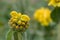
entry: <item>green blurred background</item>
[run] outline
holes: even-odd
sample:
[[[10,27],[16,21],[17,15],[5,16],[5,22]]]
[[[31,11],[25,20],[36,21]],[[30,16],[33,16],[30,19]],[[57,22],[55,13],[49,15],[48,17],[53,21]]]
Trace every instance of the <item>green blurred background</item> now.
[[[0,0],[0,40],[5,40],[6,39],[6,35],[9,29],[8,21],[9,21],[10,16],[10,12],[14,10],[18,12],[22,12],[21,13],[29,15],[31,19],[30,24],[29,30],[28,28],[26,32],[25,31],[25,36],[26,34],[27,35],[27,39],[26,39],[26,35],[25,38],[25,40],[38,40],[44,40],[44,37],[43,37],[45,30],[44,32],[44,28],[37,28],[37,22],[33,20],[33,15],[35,10],[41,7],[47,7],[52,10],[55,9],[53,7],[49,7],[48,4],[49,3],[45,0]],[[52,37],[54,38],[51,40],[55,40],[53,39],[57,40],[60,40],[60,30],[59,32],[60,28],[59,30],[60,26],[59,28],[60,25],[58,23],[56,29],[53,30],[53,34],[54,32],[56,37]],[[57,33],[57,37],[56,35]],[[40,30],[41,29],[43,30]],[[55,38],[56,38],[57,39],[55,39]]]

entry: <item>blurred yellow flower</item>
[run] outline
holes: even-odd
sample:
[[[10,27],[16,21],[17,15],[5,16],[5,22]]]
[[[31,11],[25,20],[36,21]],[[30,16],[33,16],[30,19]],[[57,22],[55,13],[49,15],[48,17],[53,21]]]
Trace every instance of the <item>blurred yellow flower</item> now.
[[[50,13],[51,15],[51,11],[47,8],[41,8],[37,10],[36,10],[34,14],[34,18],[39,21],[42,25],[46,26],[50,25],[49,24],[52,20],[50,16],[51,16]]]
[[[22,31],[23,29],[23,32],[26,28],[27,25],[28,27],[28,23],[30,19],[28,15],[24,15],[23,13],[23,15],[20,13],[15,12],[17,11],[13,11],[10,13],[11,17],[9,21],[10,22],[8,22],[11,27],[12,28],[16,30],[18,30]]]
[[[60,7],[60,0],[49,0],[51,1],[47,4],[50,6],[50,5],[56,7],[56,6]]]

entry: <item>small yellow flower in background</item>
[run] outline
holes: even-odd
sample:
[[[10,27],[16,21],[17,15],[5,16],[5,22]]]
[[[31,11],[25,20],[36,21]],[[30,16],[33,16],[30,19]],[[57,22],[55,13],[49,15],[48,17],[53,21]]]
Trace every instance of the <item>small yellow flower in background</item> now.
[[[34,14],[34,18],[39,21],[42,25],[47,26],[48,26],[51,21],[52,23],[51,14],[50,16],[51,12],[48,8],[39,8],[41,9],[37,9]]]
[[[47,4],[50,6],[52,6],[56,7],[56,6],[60,7],[60,0],[49,0],[51,1]]]
[[[22,31],[26,30],[26,26],[30,25],[28,24],[30,20],[29,16],[24,14],[23,15],[20,13],[15,12],[17,11],[13,11],[10,13],[11,17],[9,21],[10,22],[8,22],[12,29],[16,30],[21,32]]]

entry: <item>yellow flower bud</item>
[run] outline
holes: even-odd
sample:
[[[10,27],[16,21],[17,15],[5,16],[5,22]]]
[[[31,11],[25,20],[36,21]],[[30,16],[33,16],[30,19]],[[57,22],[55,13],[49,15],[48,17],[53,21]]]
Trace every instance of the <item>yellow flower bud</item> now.
[[[18,17],[21,17],[21,13],[18,13]]]
[[[20,29],[24,28],[22,27],[24,26],[20,26]]]
[[[16,24],[12,24],[12,28],[16,26]]]
[[[16,30],[17,29],[20,27],[16,26]]]
[[[13,19],[13,22],[17,22],[17,19]]]
[[[21,22],[22,25],[25,25],[25,22]]]
[[[31,19],[26,15],[22,15],[21,18],[22,21],[29,21]]]
[[[21,32],[25,31],[26,29],[26,27],[24,27],[28,24],[24,24],[30,20],[29,16],[25,15],[20,14],[22,13],[18,13],[15,11],[13,11],[9,14],[11,15],[11,19],[9,20],[9,24],[13,29],[14,30]]]
[[[12,16],[16,16],[17,14],[17,12],[15,11],[13,11],[9,14]]]
[[[20,19],[17,23],[20,25],[21,24],[21,20]]]

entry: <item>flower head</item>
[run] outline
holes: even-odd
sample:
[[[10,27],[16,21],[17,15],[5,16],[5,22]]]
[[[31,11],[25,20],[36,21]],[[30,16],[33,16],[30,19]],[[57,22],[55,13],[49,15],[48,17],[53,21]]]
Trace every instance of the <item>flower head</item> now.
[[[49,7],[51,5],[55,7],[57,6],[60,7],[60,0],[50,0],[49,5],[48,3]]]
[[[22,13],[18,13],[15,11],[13,11],[10,13],[11,17],[9,21],[9,24],[13,30],[19,31],[22,32],[20,31],[24,31],[29,27],[25,27],[29,25],[29,20],[30,20],[29,16],[25,15],[20,14]]]
[[[39,21],[42,25],[47,26],[48,26],[51,21],[52,21],[50,16],[51,12],[48,8],[41,8],[37,10],[36,10],[34,14],[34,18]]]

